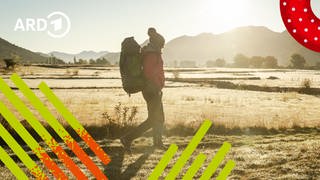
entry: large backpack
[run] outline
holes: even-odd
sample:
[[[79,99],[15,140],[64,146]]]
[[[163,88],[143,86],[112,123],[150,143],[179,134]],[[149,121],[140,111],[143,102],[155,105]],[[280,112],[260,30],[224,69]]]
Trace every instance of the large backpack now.
[[[145,79],[143,73],[143,66],[142,57],[140,51],[141,47],[140,46],[134,39],[134,37],[129,37],[125,39],[124,40],[121,45],[120,63],[120,70],[122,81],[123,88],[129,95],[132,94],[142,91],[145,85]]]

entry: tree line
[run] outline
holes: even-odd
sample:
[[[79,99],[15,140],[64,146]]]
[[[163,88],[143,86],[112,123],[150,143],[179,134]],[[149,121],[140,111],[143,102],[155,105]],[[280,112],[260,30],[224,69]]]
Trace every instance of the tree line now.
[[[104,65],[109,66],[112,64],[105,58],[99,58],[95,60],[93,59],[87,60],[81,59],[77,60],[75,56],[73,59],[73,64],[83,64],[98,65]]]
[[[290,64],[287,66],[279,66],[278,61],[278,59],[273,56],[268,56],[264,57],[260,56],[255,56],[249,57],[243,54],[238,54],[234,57],[233,62],[234,63],[228,64],[227,64],[226,60],[219,58],[214,61],[207,61],[206,64],[207,67],[226,67],[247,68],[265,68],[269,69],[280,68],[303,69],[320,69],[320,62],[319,62],[314,66],[309,66],[308,67],[307,62],[303,56],[299,54],[295,53],[296,54],[292,54],[289,60]]]
[[[107,59],[103,58],[99,58],[95,60],[93,59],[87,60],[81,59],[77,60],[75,56],[72,62],[67,63],[60,59],[52,55],[48,56],[45,63],[44,61],[42,64],[57,65],[69,64],[86,65],[96,65],[107,66],[111,66],[111,64]],[[1,67],[1,62],[2,60],[5,69],[15,69],[15,66],[18,64],[30,64],[29,61],[22,61],[20,56],[15,54],[11,54],[9,58],[1,59],[0,60],[0,69]]]

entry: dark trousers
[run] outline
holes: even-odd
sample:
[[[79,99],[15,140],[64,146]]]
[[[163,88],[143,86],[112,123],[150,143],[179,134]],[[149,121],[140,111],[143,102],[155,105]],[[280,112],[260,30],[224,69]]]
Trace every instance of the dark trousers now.
[[[125,137],[130,140],[133,140],[139,137],[144,133],[150,129],[152,128],[153,132],[153,136],[154,144],[162,143],[162,135],[164,127],[164,115],[162,99],[162,91],[157,88],[157,87],[150,83],[148,83],[142,92],[142,94],[147,104],[148,116],[148,118],[137,127],[128,133]]]

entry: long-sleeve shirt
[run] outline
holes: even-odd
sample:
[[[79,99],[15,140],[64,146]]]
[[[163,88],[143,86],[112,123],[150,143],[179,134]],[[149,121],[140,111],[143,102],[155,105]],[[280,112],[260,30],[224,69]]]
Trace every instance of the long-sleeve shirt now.
[[[145,78],[150,82],[156,86],[160,90],[164,87],[165,81],[164,71],[163,66],[163,61],[161,55],[161,54],[153,52],[147,52],[143,54],[143,70]]]

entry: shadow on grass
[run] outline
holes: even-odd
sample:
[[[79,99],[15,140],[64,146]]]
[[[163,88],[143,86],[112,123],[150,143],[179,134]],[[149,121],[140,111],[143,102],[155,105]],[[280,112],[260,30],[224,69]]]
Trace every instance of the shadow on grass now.
[[[152,152],[152,150],[150,149],[145,150],[143,154],[139,156],[139,158],[134,162],[128,165],[126,169],[123,172],[124,160],[124,156],[125,152],[121,149],[122,150],[111,150],[110,152],[110,149],[107,151],[109,156],[111,157],[112,161],[105,167],[104,172],[107,176],[109,179],[128,180],[136,176],[138,171],[139,171]]]
[[[125,164],[124,157],[126,152],[124,151],[122,147],[104,147],[105,150],[111,159],[111,162],[102,169],[104,173],[109,179],[126,180],[130,179],[136,176],[138,172],[145,163],[148,158],[153,151],[153,149],[148,147],[143,147],[137,148],[132,152],[135,154],[141,154],[138,159],[137,159],[132,163],[128,165]],[[34,154],[30,151],[26,150],[31,158],[36,162],[40,162],[39,158]],[[83,149],[90,157],[95,157],[94,153],[88,148]],[[20,159],[15,155],[11,155],[11,158],[17,163],[22,163]],[[53,159],[57,160],[58,159],[54,153],[52,152],[48,152],[47,154]],[[64,149],[70,157],[76,157],[72,152],[72,151],[68,149]],[[0,160],[0,166],[4,166],[4,165]],[[125,170],[124,166],[126,166]]]

